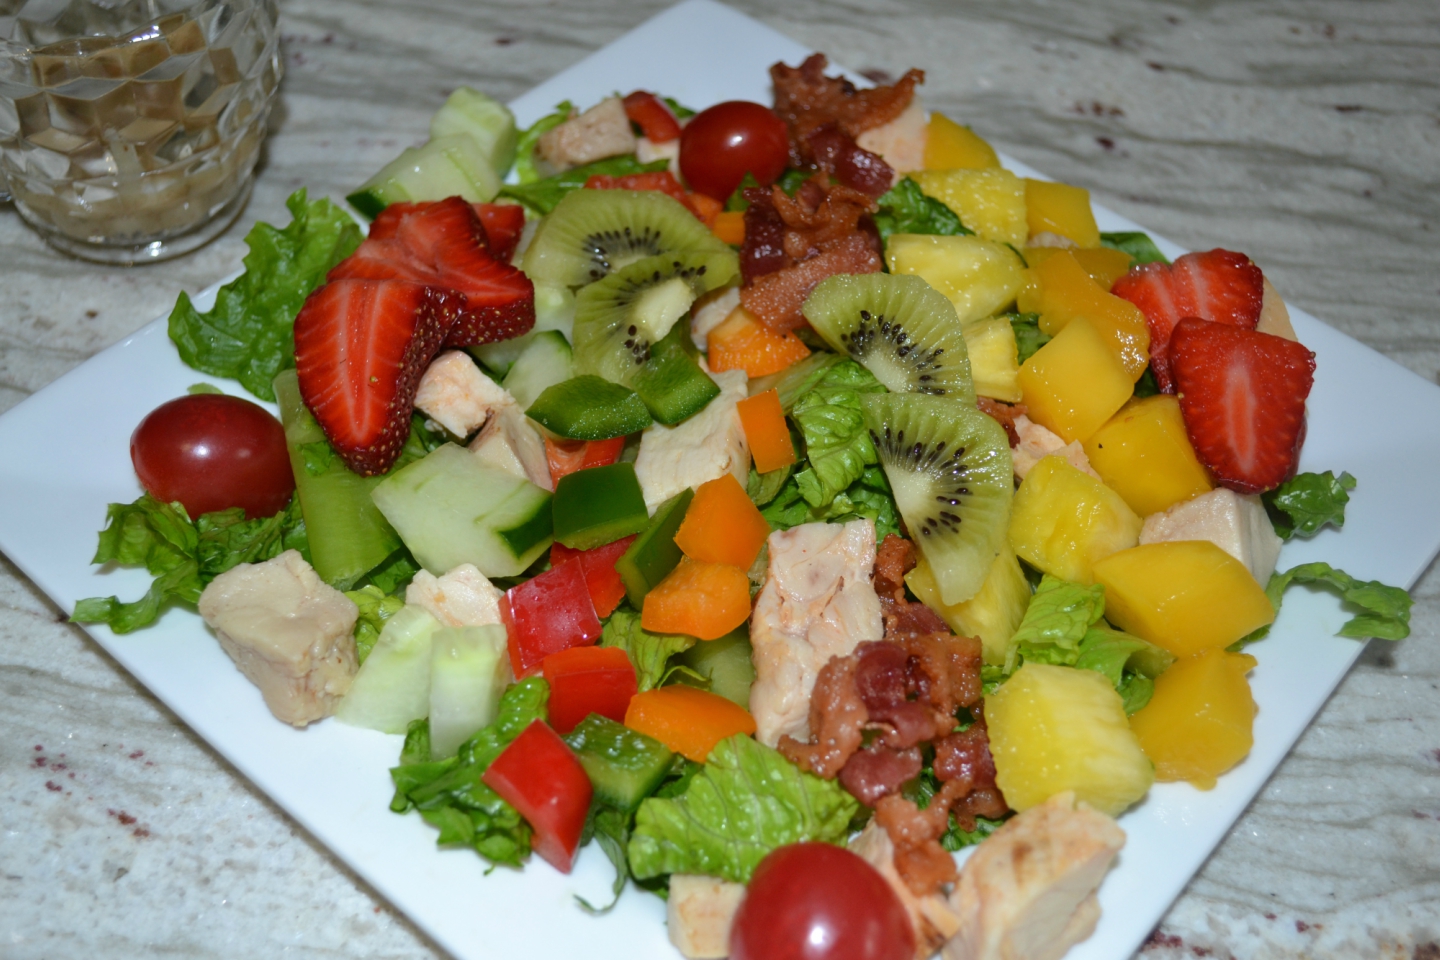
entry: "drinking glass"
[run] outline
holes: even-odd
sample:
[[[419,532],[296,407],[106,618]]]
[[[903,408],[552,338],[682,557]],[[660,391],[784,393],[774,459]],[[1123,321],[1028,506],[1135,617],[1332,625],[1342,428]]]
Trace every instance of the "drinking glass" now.
[[[112,263],[135,263],[166,259],[194,249],[227,228],[247,200],[271,105],[281,74],[274,0],[0,0],[0,200],[7,191],[20,215],[54,247],[86,259]]]

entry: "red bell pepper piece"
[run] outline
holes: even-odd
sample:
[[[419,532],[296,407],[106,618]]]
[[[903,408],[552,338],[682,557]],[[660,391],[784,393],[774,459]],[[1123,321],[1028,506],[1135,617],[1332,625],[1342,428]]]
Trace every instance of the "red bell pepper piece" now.
[[[524,817],[534,830],[532,849],[563,874],[571,871],[592,796],[591,782],[578,760],[559,736],[543,722],[536,719],[488,766],[481,779]]]
[[[570,647],[592,645],[600,636],[602,627],[590,597],[582,566],[578,561],[570,560],[508,590],[503,610],[512,669],[517,679],[533,673],[548,655]]]
[[[624,446],[624,436],[598,441],[577,441],[555,440],[547,436],[545,442],[548,464],[553,482],[558,483],[561,478],[582,469],[609,465],[618,461]]]
[[[493,257],[504,262],[509,262],[518,243],[525,224],[525,216],[524,207],[518,204],[499,204],[477,203],[472,205],[486,232],[489,249]]]
[[[628,118],[632,122],[639,125],[645,137],[653,143],[661,143],[675,140],[681,136],[681,126],[666,104],[654,94],[643,90],[637,90],[624,98],[623,105]]]
[[[543,674],[550,687],[548,709],[551,726],[560,734],[567,734],[593,712],[622,724],[630,701],[638,690],[636,673],[625,651],[619,648],[575,647],[547,656],[542,665]]]
[[[552,567],[571,559],[578,559],[581,563],[587,586],[598,616],[603,618],[611,614],[625,596],[625,588],[615,565],[636,536],[630,536],[587,551],[575,550],[557,542],[552,545],[550,556]]]

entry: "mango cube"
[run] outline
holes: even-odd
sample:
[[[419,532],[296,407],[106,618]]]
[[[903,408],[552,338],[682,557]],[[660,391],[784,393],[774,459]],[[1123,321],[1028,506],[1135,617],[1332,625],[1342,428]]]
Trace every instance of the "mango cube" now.
[[[991,316],[1012,303],[1022,281],[1025,267],[1019,256],[1004,244],[974,236],[950,236],[894,234],[886,242],[885,255],[891,273],[919,276],[952,301],[961,323]]]
[[[1210,541],[1169,541],[1141,545],[1107,556],[1093,565],[1094,579],[1106,587],[1106,618],[1118,627],[1182,657],[1227,646],[1274,620],[1275,611],[1263,589],[1243,564]]]
[[[1077,317],[1084,317],[1105,337],[1134,382],[1142,375],[1149,363],[1149,330],[1143,313],[1132,303],[1109,293],[1095,282],[1070,251],[1060,251],[1033,268],[1034,279],[1039,288],[1040,329],[1053,337]]]
[[[1027,262],[1032,268],[1037,267],[1051,256],[1067,251],[1085,270],[1095,282],[1108,292],[1118,278],[1128,272],[1135,259],[1131,255],[1123,251],[1107,247],[1065,250],[1057,247],[1038,247],[1030,246],[1023,251]]]
[[[995,150],[982,138],[966,127],[937,112],[932,112],[929,119],[923,157],[924,170],[935,170],[999,168],[1000,162]]]
[[[1093,477],[1076,468],[1061,456],[1043,457],[1026,476],[1013,498],[1009,534],[1010,543],[1017,555],[1039,569],[1060,578],[1086,584],[1095,583],[1094,564],[1113,554],[1136,546],[1143,522],[1120,496]]]
[[[919,600],[935,611],[957,635],[978,637],[982,643],[984,662],[995,665],[1004,664],[1009,643],[1023,618],[1031,596],[1031,589],[1013,551],[1004,548],[995,560],[979,592],[970,600],[946,606],[926,560],[920,556],[915,567],[905,577],[906,584]]]
[[[976,394],[1009,403],[1015,403],[1020,400],[1018,348],[1014,330],[1007,316],[998,316],[975,321],[964,325],[962,331],[970,361],[972,379]]]
[[[1130,402],[1084,442],[1083,446],[1092,467],[1110,488],[1120,494],[1137,514],[1146,517],[1211,490],[1213,486],[1205,469],[1200,463],[1188,438],[1178,401],[1173,395],[1157,395]]]
[[[983,238],[1010,244],[1018,249],[1024,245],[1028,234],[1024,182],[1008,170],[996,167],[982,170],[928,170],[912,174],[924,193],[942,202],[958,215],[965,226]]]
[[[1035,236],[1042,233],[1052,233],[1067,238],[1083,249],[1100,247],[1100,234],[1092,211],[1088,190],[1066,184],[1025,178],[1027,218],[1030,236]]]
[[[1086,439],[1114,415],[1132,396],[1134,380],[1107,339],[1086,319],[1077,317],[1022,365],[1018,379],[1029,418],[1054,432],[1067,442]]]
[[[1177,661],[1156,679],[1153,696],[1146,706],[1129,719],[1142,749],[1155,765],[1156,779],[1164,782],[1184,780],[1205,791],[1215,787],[1217,777],[1243,760],[1253,745],[1253,722],[1257,709],[1245,674],[1257,665],[1255,657],[1213,649]]]

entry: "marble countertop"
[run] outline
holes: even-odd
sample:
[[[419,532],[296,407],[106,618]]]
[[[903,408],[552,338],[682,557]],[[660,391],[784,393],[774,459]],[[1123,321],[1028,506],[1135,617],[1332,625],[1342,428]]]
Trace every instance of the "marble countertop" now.
[[[744,0],[733,5],[851,67],[897,76],[912,64],[927,69],[926,103],[968,123],[1003,150],[1061,180],[1088,186],[1098,201],[1193,249],[1223,245],[1249,252],[1289,300],[1432,381],[1440,370],[1440,21],[1433,0],[1191,2],[1011,0],[882,0],[874,4],[797,0],[775,5]],[[0,958],[67,960],[88,957],[433,959],[441,952],[164,709],[11,565],[0,562]],[[508,100],[625,32],[666,4],[647,1],[289,0],[281,6],[286,77],[253,198],[237,223],[209,247],[172,263],[124,270],[79,263],[51,250],[0,205],[0,411],[171,308],[178,290],[198,291],[239,266],[245,232],[257,219],[285,223],[283,199],[299,186],[337,197],[418,139],[443,95],[463,81]],[[1374,641],[1279,771],[1144,946],[1143,957],[1440,958],[1440,577],[1432,567],[1416,587],[1412,638],[1397,644]]]

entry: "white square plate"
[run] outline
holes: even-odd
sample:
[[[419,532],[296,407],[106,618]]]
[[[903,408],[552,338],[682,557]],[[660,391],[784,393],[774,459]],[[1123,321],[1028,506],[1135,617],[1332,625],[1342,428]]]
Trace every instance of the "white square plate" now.
[[[485,863],[471,851],[437,851],[434,831],[416,817],[390,814],[388,769],[397,759],[401,739],[328,722],[300,732],[270,718],[256,689],[238,673],[193,612],[171,609],[156,626],[125,637],[91,628],[94,638],[177,714],[320,840],[457,957],[584,955],[591,958],[675,957],[665,937],[663,903],[632,888],[609,916],[593,919],[575,906],[574,894],[606,903],[611,869],[596,847],[587,848],[572,876],[562,876],[537,859],[521,873],[501,869],[487,876]],[[66,611],[81,597],[114,594],[133,599],[149,586],[143,570],[99,571],[88,564],[108,503],[129,501],[141,494],[128,457],[128,436],[145,413],[203,377],[180,363],[161,319],[66,375],[0,417],[0,549]],[[1440,471],[1440,389],[1302,312],[1293,311],[1294,326],[1319,359],[1302,470],[1348,470],[1360,480],[1343,535],[1333,530],[1285,547],[1281,566],[1324,559],[1360,578],[1410,586],[1440,546],[1440,500],[1433,492]],[[1332,597],[1294,589],[1270,638],[1251,649],[1260,662],[1250,679],[1259,708],[1252,754],[1208,793],[1180,784],[1157,785],[1143,803],[1120,818],[1130,841],[1099,893],[1104,915],[1094,936],[1071,952],[1073,960],[1128,958],[1265,782],[1362,649],[1361,643],[1333,636],[1347,616]],[[779,60],[797,64],[810,50],[711,0],[690,0],[656,17],[513,103],[520,124],[529,124],[566,98],[585,106],[616,90],[652,88],[698,108],[729,98],[769,102],[768,66]],[[1140,228],[1097,206],[1102,231]],[[1370,399],[1381,396],[1403,417],[1376,417]],[[1185,251],[1157,237],[1167,256]],[[197,300],[208,308],[214,289]],[[1007,160],[1023,176],[1035,173]]]

